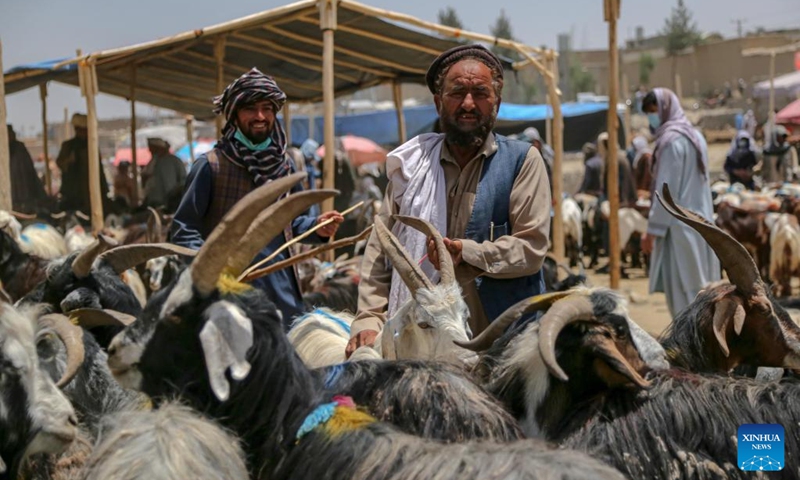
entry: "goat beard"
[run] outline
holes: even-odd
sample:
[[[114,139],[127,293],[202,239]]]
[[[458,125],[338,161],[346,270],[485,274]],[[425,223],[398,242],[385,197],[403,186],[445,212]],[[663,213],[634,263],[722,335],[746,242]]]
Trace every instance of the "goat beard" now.
[[[461,108],[453,116],[440,116],[439,122],[440,130],[445,133],[445,138],[448,144],[460,147],[480,147],[485,141],[489,133],[493,128],[496,121],[498,110],[497,104],[495,105],[490,115],[486,117],[477,112],[471,112],[478,116],[478,124],[473,128],[468,130],[464,130],[458,125],[457,118],[464,112]]]

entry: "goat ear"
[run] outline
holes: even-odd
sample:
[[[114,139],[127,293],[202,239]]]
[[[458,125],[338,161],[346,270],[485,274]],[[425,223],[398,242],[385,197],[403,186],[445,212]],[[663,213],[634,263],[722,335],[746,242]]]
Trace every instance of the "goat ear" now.
[[[741,333],[745,319],[745,312],[742,303],[730,297],[724,297],[718,301],[714,307],[713,326],[713,332],[725,357],[729,357],[730,353],[726,337],[728,326],[733,319],[734,325],[734,330],[737,335]]]
[[[206,311],[205,315],[208,319],[200,334],[201,343],[204,353],[209,380],[215,396],[221,401],[228,400],[230,393],[230,386],[226,377],[226,371],[230,368],[233,380],[244,380],[250,372],[251,366],[246,359],[246,355],[253,343],[253,334],[252,321],[235,305],[226,301],[220,301],[211,305]]]

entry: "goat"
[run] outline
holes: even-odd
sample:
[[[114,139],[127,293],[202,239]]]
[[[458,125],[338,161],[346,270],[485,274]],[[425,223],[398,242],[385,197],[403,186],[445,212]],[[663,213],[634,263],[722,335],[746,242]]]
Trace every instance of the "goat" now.
[[[247,480],[248,475],[242,452],[237,440],[213,422],[203,418],[189,408],[175,403],[166,403],[156,411],[127,412],[106,418],[98,442],[84,468],[83,480],[135,480],[140,479],[163,480],[214,480],[218,479]]]
[[[389,363],[381,363],[382,367],[373,373],[377,378],[370,384],[384,389],[382,393],[376,391],[369,397],[376,399],[394,399],[397,410],[390,411],[371,409],[377,415],[391,422],[396,412],[421,411],[420,400],[430,414],[426,416],[414,415],[402,428],[406,431],[431,434],[440,439],[466,438],[474,434],[474,429],[463,426],[469,423],[459,420],[473,417],[482,418],[490,412],[491,416],[482,421],[488,427],[479,432],[482,438],[504,438],[512,432],[518,432],[512,419],[498,406],[492,411],[485,407],[493,402],[484,391],[470,382],[458,379],[450,379],[451,374],[441,375],[425,375],[429,381],[415,384],[420,392],[448,390],[450,394],[440,396],[439,404],[432,404],[423,396],[409,396],[407,391],[391,390],[395,386],[404,384],[395,376],[407,374],[408,369],[403,370],[393,369]],[[141,369],[143,356],[147,352],[165,304],[175,293],[175,289],[185,288],[188,273],[196,268],[197,260],[190,268],[182,273],[178,282],[153,296],[138,320],[130,325],[114,339],[109,347],[109,367],[117,380],[127,388],[146,391],[145,372]],[[220,227],[225,234],[212,252],[215,261],[229,272],[239,272],[242,264],[241,258],[224,259],[233,252],[240,253],[247,249],[257,252],[260,246],[245,245],[233,250],[219,251],[220,245],[229,242],[227,235],[241,236],[240,232],[252,218],[243,214],[247,212],[248,201],[259,201],[253,208],[263,202],[276,199],[281,192],[281,188],[290,189],[290,179],[269,184],[275,190],[259,191],[260,195],[272,194],[266,198],[248,197],[239,208],[234,207]],[[304,192],[276,203],[273,210],[284,213],[287,223],[296,213],[291,209],[304,208],[302,200],[317,203],[314,197],[302,196],[313,192]],[[236,291],[243,291],[241,295],[230,295],[231,301],[255,303],[254,308],[272,312],[272,305],[256,292],[237,286]],[[250,242],[265,241],[280,232],[281,219],[272,224],[272,230],[257,228],[259,235],[253,237]],[[223,228],[226,222],[235,226],[238,230]],[[443,421],[441,412],[448,412],[448,421]],[[208,250],[214,243],[209,240],[203,248]],[[268,209],[262,215],[268,218],[272,215]],[[502,425],[496,432],[492,425]],[[301,176],[292,181],[301,181]],[[328,385],[335,386],[334,380]],[[454,381],[458,386],[450,386]]]
[[[666,185],[659,199],[669,213],[698,232],[715,252],[730,281],[713,284],[702,291],[690,305],[676,316],[661,340],[673,364],[697,372],[709,372],[728,373],[738,366],[800,368],[800,328],[791,319],[786,311],[772,296],[769,288],[761,278],[757,267],[745,247],[723,230],[702,217],[675,204]]]
[[[234,206],[175,284],[149,301],[144,314],[157,324],[139,360],[142,390],[158,402],[178,394],[195,408],[217,419],[239,436],[245,446],[252,477],[277,480],[319,478],[376,479],[457,477],[462,478],[515,478],[521,475],[559,475],[563,478],[622,478],[619,473],[579,453],[553,451],[539,441],[523,441],[510,448],[484,442],[448,445],[403,434],[355,408],[349,399],[325,395],[313,374],[303,364],[287,340],[275,307],[258,291],[244,288],[221,275],[226,266],[226,253],[231,242],[241,237],[276,187],[273,182],[255,190]],[[549,471],[547,460],[556,457],[558,472]]]
[[[767,213],[763,211],[751,211],[722,201],[718,207],[715,223],[720,228],[726,231],[744,245],[749,253],[755,260],[763,278],[768,278],[769,273],[770,249],[769,239],[770,233],[765,221]]]
[[[288,333],[288,338],[305,364],[310,368],[316,368],[341,363],[345,361],[344,355],[345,349],[350,337],[353,315],[342,312],[336,312],[323,308],[318,308],[313,311],[305,314],[295,319]]]
[[[0,233],[0,281],[12,301],[17,301],[45,280],[48,262],[40,257],[23,252],[18,243],[4,228]]]
[[[76,421],[72,406],[45,372],[39,368],[34,339],[36,328],[35,312],[28,310],[18,311],[9,305],[0,303],[0,480],[16,480],[24,457],[37,453],[57,453],[63,451],[76,437]],[[49,321],[58,332],[66,332],[69,328],[68,321],[62,317],[49,317],[44,320]],[[74,338],[74,329],[72,335],[67,334],[67,338]]]
[[[690,373],[675,369],[651,371],[638,352],[631,332],[610,292],[596,291],[587,294],[576,294],[556,302],[537,323],[528,324],[522,332],[511,332],[496,342],[481,359],[477,371],[489,389],[520,419],[526,433],[560,443],[563,447],[581,450],[619,469],[630,478],[667,479],[728,478],[737,479],[752,478],[738,470],[733,432],[743,423],[776,423],[795,426],[800,420],[800,410],[791,399],[800,394],[800,383],[788,382],[761,385],[750,379],[734,379]],[[795,430],[787,433],[787,451],[800,449],[800,433]],[[800,464],[797,459],[789,459],[783,478],[796,478]],[[516,312],[522,314],[532,307],[530,302]]]
[[[543,262],[542,268],[545,284],[545,290],[548,292],[560,292],[567,291],[573,288],[587,283],[587,278],[582,265],[580,265],[580,273],[575,274],[565,265],[557,261],[554,256],[548,253]],[[567,275],[563,280],[559,280],[559,270],[563,270]]]
[[[583,230],[582,211],[576,200],[568,197],[563,200],[562,205],[562,213],[564,229],[565,252],[571,268],[582,264],[581,258],[583,250]]]
[[[173,281],[184,268],[185,264],[181,257],[177,255],[166,255],[148,260],[145,265],[145,271],[143,277],[148,294],[148,297]]]
[[[20,237],[20,246],[24,252],[35,255],[46,260],[52,260],[64,256],[68,254],[67,246],[63,236],[51,225],[43,223],[36,223],[26,226],[22,231]]]
[[[800,276],[800,227],[796,216],[789,214],[781,214],[773,219],[768,218],[767,223],[773,223],[770,227],[770,278],[774,283],[777,296],[791,296],[791,278]]]

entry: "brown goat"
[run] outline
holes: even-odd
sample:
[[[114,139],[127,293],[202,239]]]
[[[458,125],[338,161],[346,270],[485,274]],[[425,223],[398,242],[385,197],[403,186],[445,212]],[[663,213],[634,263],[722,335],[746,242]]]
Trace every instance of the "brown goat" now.
[[[767,211],[746,209],[723,202],[718,206],[716,225],[727,232],[741,243],[756,262],[759,271],[764,278],[769,278],[770,244],[770,231],[765,221]]]

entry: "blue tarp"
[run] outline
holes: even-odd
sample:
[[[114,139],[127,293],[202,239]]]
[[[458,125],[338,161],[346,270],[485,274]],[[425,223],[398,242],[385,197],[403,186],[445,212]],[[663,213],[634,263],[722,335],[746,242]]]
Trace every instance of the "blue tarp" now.
[[[348,134],[364,137],[383,145],[394,145],[398,143],[397,115],[393,109],[375,112],[337,116],[335,120],[335,135],[340,136]],[[498,114],[498,124],[509,123],[527,123],[543,121],[549,114],[552,118],[552,109],[547,105],[534,105],[502,104]],[[438,116],[433,104],[424,106],[408,107],[404,109],[407,134],[409,138],[422,133],[430,131]],[[563,118],[577,117],[607,111],[607,103],[567,103],[562,105]],[[293,142],[298,144],[309,137],[309,117],[304,115],[292,116],[292,134]],[[323,118],[318,116],[314,118],[314,139],[321,144],[323,140]]]

